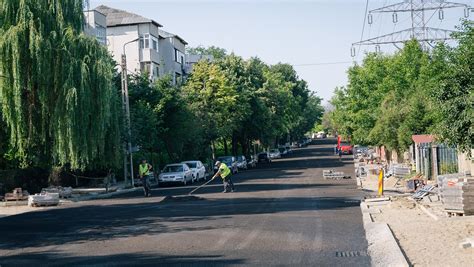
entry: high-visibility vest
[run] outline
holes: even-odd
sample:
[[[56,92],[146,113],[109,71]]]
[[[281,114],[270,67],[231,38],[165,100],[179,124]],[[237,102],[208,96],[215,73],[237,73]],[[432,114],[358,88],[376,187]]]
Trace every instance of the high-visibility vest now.
[[[149,167],[148,163],[144,163],[146,164],[140,164],[139,167],[139,171],[140,175],[149,175]]]
[[[223,179],[229,175],[230,175],[231,171],[228,166],[224,163],[221,163],[219,167],[220,175],[222,179]]]

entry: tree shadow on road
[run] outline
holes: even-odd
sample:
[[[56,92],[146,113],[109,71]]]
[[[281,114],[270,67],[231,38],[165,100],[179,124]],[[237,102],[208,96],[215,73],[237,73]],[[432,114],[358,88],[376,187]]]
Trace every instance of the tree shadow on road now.
[[[39,252],[35,253],[26,253],[13,256],[8,256],[0,258],[0,264],[5,266],[9,265],[13,266],[33,266],[39,263],[43,266],[131,266],[208,266],[223,266],[239,264],[245,264],[245,261],[241,259],[225,259],[223,255],[181,255],[177,256],[169,255],[161,255],[157,253],[131,253],[91,256],[75,256],[59,252]]]
[[[161,204],[157,203],[144,203],[101,205],[92,205],[43,211],[16,215],[0,219],[0,249],[9,250],[21,248],[80,243],[91,241],[98,241],[147,235],[158,235],[164,233],[174,233],[186,231],[202,231],[215,229],[224,227],[216,220],[229,219],[233,216],[278,213],[288,212],[344,209],[358,206],[359,202],[351,198],[339,197],[330,198],[308,197],[260,198],[237,198],[232,198]],[[207,223],[199,225],[198,221],[204,221]]]

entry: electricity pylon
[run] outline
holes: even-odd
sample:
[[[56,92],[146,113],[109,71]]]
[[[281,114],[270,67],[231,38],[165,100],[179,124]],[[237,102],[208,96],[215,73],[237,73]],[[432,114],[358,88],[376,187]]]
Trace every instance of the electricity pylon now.
[[[410,13],[411,27],[403,30],[375,37],[357,42],[352,44],[351,54],[355,57],[355,46],[368,45],[376,45],[376,51],[380,50],[380,45],[388,44],[392,44],[398,48],[397,44],[401,44],[413,39],[417,40],[425,48],[435,42],[447,40],[451,39],[451,34],[453,31],[444,29],[428,27],[429,18],[426,17],[427,13],[432,12],[433,16],[437,11],[439,20],[444,20],[444,9],[464,8],[464,17],[468,19],[470,11],[470,7],[466,4],[452,2],[448,2],[443,0],[405,0],[402,2],[374,9],[368,12],[367,21],[369,24],[373,24],[373,14],[380,13],[392,13],[392,19],[393,23],[398,23],[398,13]]]

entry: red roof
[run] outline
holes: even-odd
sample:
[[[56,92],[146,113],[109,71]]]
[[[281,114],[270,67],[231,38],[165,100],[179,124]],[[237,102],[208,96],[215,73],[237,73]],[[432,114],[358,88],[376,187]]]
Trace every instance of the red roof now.
[[[415,143],[419,144],[420,143],[430,143],[434,141],[435,137],[432,135],[412,135],[412,139]]]

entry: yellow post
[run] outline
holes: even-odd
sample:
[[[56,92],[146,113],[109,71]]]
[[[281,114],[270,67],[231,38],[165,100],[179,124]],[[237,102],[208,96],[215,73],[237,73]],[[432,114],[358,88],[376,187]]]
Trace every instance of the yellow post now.
[[[384,173],[383,169],[380,169],[378,180],[378,196],[383,196],[383,183]]]

